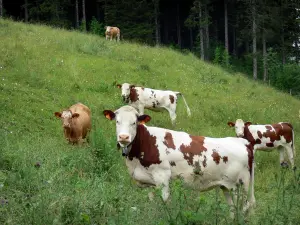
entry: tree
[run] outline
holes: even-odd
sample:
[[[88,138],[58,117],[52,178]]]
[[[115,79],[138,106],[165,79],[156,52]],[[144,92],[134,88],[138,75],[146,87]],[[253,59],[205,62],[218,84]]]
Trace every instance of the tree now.
[[[2,0],[0,0],[0,18],[4,17],[3,16],[3,5]]]
[[[160,27],[159,12],[159,0],[153,0],[154,5],[154,9],[155,25],[155,35],[156,45],[158,46],[160,43]]]
[[[24,9],[25,22],[28,22],[28,0],[25,0]]]
[[[225,50],[227,55],[229,55],[229,45],[228,30],[228,4],[227,0],[224,0],[224,21],[225,25],[224,23],[225,31]],[[228,61],[224,63],[226,63],[227,66],[229,63]],[[226,61],[227,60],[230,58],[226,57]]]
[[[204,7],[205,19],[205,45],[206,55],[206,59],[209,60],[209,51],[210,45],[209,28],[209,16],[208,3],[207,1]]]
[[[78,4],[78,0],[76,0],[75,3],[75,26],[77,30],[79,27],[79,13]]]
[[[177,38],[178,42],[177,43],[180,49],[181,49],[181,31],[180,18],[179,3],[178,1],[177,4],[177,14],[176,18],[177,30]]]
[[[82,28],[85,32],[86,30],[86,19],[85,4],[85,0],[82,0],[82,21],[81,22],[82,24]]]
[[[256,32],[257,32],[256,9],[256,1],[254,0],[252,0],[252,34],[253,40],[252,44],[253,52],[253,79],[256,80],[257,78],[257,54],[256,50],[257,46]]]

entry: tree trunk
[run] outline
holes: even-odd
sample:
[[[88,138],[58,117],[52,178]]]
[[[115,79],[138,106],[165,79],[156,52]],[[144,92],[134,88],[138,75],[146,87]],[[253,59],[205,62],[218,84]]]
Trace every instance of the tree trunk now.
[[[205,60],[204,42],[204,37],[203,30],[201,22],[202,22],[202,8],[200,0],[198,3],[199,17],[199,27],[200,43],[200,48],[201,60]]]
[[[166,19],[164,19],[164,33],[165,43],[168,44],[169,42],[168,37],[169,39],[168,33],[169,35],[168,30],[168,20]]]
[[[210,44],[209,31],[209,14],[207,6],[207,3],[205,6],[205,21],[206,19],[205,28],[205,40],[206,56],[207,60],[209,60],[209,48]]]
[[[181,50],[181,28],[180,23],[179,8],[179,3],[177,3],[177,35],[178,45]]]
[[[156,46],[159,46],[160,42],[160,28],[159,13],[159,0],[154,0],[154,8],[155,12],[154,10],[155,20],[155,27],[156,31],[155,35],[156,39]]]
[[[236,29],[234,26],[233,31],[233,38],[232,47],[233,45],[232,54],[235,56],[237,56],[236,41]]]
[[[224,0],[224,17],[225,25],[224,23],[225,29],[225,49],[227,52],[228,55],[229,53],[229,47],[228,32],[228,15],[227,4],[228,6],[227,0]],[[229,64],[228,59],[228,57],[226,57],[226,65],[228,65]]]
[[[77,30],[79,27],[79,13],[78,4],[78,0],[76,0],[75,3],[75,26]]]
[[[82,0],[82,18],[83,28],[85,32],[86,30],[86,20],[85,5],[85,0]]]
[[[193,46],[193,32],[191,28],[189,28],[190,38],[190,49],[192,52]]]
[[[4,17],[3,16],[3,5],[2,0],[0,0],[0,18]]]
[[[257,58],[256,49],[257,45],[256,40],[257,42],[256,37],[256,8],[255,4],[256,4],[255,0],[253,0],[252,5],[252,22],[253,20],[252,27],[253,44],[253,79],[256,80],[257,80]]]
[[[25,20],[26,24],[28,21],[28,0],[25,0],[24,8]]]
[[[267,57],[266,42],[265,29],[263,29],[262,34],[263,54],[263,69],[264,67],[263,81],[266,82],[268,78],[268,74],[267,61]]]
[[[281,45],[282,59],[282,64],[284,65],[286,63],[285,50],[285,43],[284,34],[284,30],[282,27],[281,38],[281,43],[282,47]]]

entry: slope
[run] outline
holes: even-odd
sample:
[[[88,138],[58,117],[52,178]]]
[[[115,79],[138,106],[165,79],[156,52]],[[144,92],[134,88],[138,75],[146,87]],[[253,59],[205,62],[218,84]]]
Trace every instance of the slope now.
[[[121,154],[116,150],[115,131],[115,124],[108,121],[102,115],[103,109],[117,109],[122,103],[119,90],[115,87],[116,83],[128,82],[158,89],[167,89],[179,91],[184,94],[192,112],[192,118],[187,117],[185,107],[180,98],[178,106],[176,130],[181,130],[195,134],[217,137],[234,136],[234,131],[227,127],[227,121],[239,118],[257,123],[269,123],[283,121],[290,121],[295,128],[297,148],[300,139],[298,135],[300,128],[298,120],[299,100],[277,91],[270,87],[249,80],[241,74],[230,74],[221,68],[203,62],[191,54],[183,54],[162,47],[157,48],[125,42],[118,43],[105,41],[102,37],[41,26],[18,23],[6,20],[0,20],[0,97],[1,101],[0,116],[0,137],[3,141],[1,145],[0,160],[0,222],[7,224],[142,224],[165,224],[173,219],[182,208],[185,213],[180,221],[203,221],[207,224],[215,223],[215,212],[218,212],[221,225],[227,223],[226,214],[228,209],[222,196],[213,191],[199,196],[197,192],[183,189],[179,183],[173,184],[172,204],[163,205],[157,196],[153,202],[148,201],[147,193],[152,190],[137,188],[128,175]],[[300,194],[296,192],[294,186],[297,173],[280,169],[278,161],[279,154],[275,151],[271,153],[259,152],[257,158],[255,185],[257,202],[255,217],[251,217],[251,224],[262,223],[267,224],[274,219],[280,224],[290,222],[294,224],[300,220],[298,213]],[[90,145],[82,147],[70,146],[64,143],[60,122],[55,119],[53,113],[79,101],[91,107],[93,118],[93,128]],[[167,112],[157,113],[146,111],[153,118],[149,125],[172,128]],[[216,204],[216,197],[220,198],[221,204]],[[187,197],[183,199],[181,193],[185,193]],[[298,157],[295,164],[299,166]]]

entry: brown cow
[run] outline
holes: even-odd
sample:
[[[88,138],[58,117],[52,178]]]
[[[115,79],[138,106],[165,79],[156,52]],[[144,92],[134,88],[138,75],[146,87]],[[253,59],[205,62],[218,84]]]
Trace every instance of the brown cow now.
[[[111,39],[109,40],[113,40],[115,37],[117,41],[120,41],[120,29],[117,27],[107,26],[105,27],[106,31],[105,32],[106,40]]]
[[[78,103],[73,105],[68,109],[61,112],[55,112],[54,115],[62,120],[62,124],[64,129],[64,135],[66,139],[69,143],[76,144],[81,144],[83,143],[83,139],[87,137],[87,135],[91,128],[91,112],[89,108],[83,104],[82,103]]]

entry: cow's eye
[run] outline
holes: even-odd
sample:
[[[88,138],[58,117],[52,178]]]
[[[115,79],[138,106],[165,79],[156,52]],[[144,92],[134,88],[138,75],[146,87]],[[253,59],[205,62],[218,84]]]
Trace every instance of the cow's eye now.
[[[119,124],[119,121],[117,119],[116,123]]]
[[[135,122],[131,124],[134,126],[135,124],[136,126],[136,122]]]

